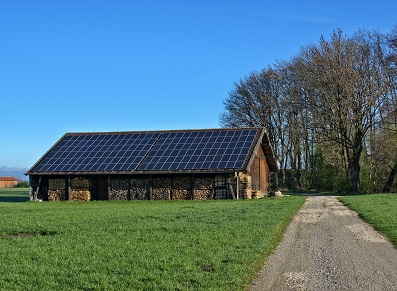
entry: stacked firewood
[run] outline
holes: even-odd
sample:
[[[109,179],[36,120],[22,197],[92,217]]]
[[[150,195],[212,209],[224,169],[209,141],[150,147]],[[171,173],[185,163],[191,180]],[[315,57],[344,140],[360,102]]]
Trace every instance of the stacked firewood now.
[[[74,189],[84,190],[88,190],[90,186],[89,179],[81,177],[76,177],[78,178],[73,178],[71,181],[71,188]]]
[[[66,200],[66,190],[62,189],[49,189],[48,192],[48,201],[62,201]]]
[[[194,200],[208,200],[213,198],[214,192],[214,181],[213,177],[198,177],[195,180]]]
[[[62,201],[67,199],[66,194],[66,179],[61,179],[55,178],[57,179],[49,179],[48,182],[48,189],[49,187],[48,194],[48,201]]]
[[[170,199],[171,189],[171,178],[163,177],[154,177],[153,179],[153,183],[152,198],[155,200],[168,200]]]
[[[76,177],[71,180],[71,185],[70,200],[75,201],[90,201],[91,199],[91,195],[89,190],[90,188],[90,182],[88,178],[80,177]]]
[[[75,201],[90,201],[91,198],[90,191],[86,190],[72,190],[70,194],[70,200]]]
[[[48,182],[48,188],[52,190],[61,189],[66,189],[66,179],[60,179],[56,178],[54,179],[49,179]]]
[[[212,199],[214,194],[214,190],[212,189],[195,189],[194,192],[194,199],[197,200],[208,200]]]
[[[130,179],[130,199],[135,200],[135,199],[139,200],[143,200],[147,199],[147,195],[149,186],[149,179],[147,178],[141,177],[143,178],[138,177],[136,178]]]
[[[114,178],[115,179],[111,179],[111,190],[110,197],[111,195],[111,200],[128,200],[129,192],[129,181],[128,179]]]
[[[239,197],[243,199],[250,199],[252,198],[251,191],[251,176],[247,174],[240,173],[239,176]],[[235,192],[238,189],[234,189]]]
[[[172,189],[172,199],[175,200],[186,200],[191,198],[191,177],[189,176],[183,176],[179,177],[175,177],[173,180]]]

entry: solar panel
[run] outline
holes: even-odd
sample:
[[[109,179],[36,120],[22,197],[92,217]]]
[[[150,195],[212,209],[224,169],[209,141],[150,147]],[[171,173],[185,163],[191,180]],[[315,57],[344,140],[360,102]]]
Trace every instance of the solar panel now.
[[[228,131],[210,131],[202,132],[198,131],[186,132],[176,132],[164,133],[137,170],[192,170],[215,169],[238,169],[242,167],[248,154],[257,133],[257,129],[247,130],[237,129]]]
[[[67,134],[35,165],[31,172],[97,172],[130,171],[175,171],[200,170],[238,169],[242,168],[260,129],[230,129],[226,130],[210,130],[128,133],[91,133]]]
[[[136,169],[160,135],[157,133],[124,133],[122,134],[86,134],[68,135],[63,138],[44,158],[33,170],[33,172],[81,172],[104,171],[131,171]]]

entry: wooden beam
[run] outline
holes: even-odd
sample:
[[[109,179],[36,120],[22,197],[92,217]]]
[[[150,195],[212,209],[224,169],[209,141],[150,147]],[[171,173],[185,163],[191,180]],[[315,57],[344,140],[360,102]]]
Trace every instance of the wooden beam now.
[[[67,200],[69,200],[70,202],[71,198],[71,178],[69,174],[67,177]]]
[[[108,196],[108,200],[111,200],[111,179],[109,174],[108,177],[107,181]]]
[[[232,196],[234,200],[235,198],[236,200],[236,197],[232,186],[230,181],[230,177],[228,175],[226,181],[228,190]]]
[[[194,192],[195,190],[195,177],[194,173],[192,173],[191,178],[191,200],[195,200]]]
[[[148,199],[151,200],[153,199],[152,194],[153,196],[153,176],[151,175],[149,175],[149,179],[148,192]]]

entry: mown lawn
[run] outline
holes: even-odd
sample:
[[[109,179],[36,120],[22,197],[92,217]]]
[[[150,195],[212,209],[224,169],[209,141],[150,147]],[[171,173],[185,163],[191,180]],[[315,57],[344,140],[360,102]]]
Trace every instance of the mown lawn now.
[[[346,206],[355,211],[367,222],[372,225],[375,229],[382,233],[397,247],[397,194],[373,194],[369,195],[360,195],[346,196],[339,198]]]
[[[283,232],[296,212],[304,202],[305,198],[297,196],[273,199],[226,201],[164,201],[48,202],[0,203],[0,290],[220,290],[245,290],[255,274],[282,237]]]

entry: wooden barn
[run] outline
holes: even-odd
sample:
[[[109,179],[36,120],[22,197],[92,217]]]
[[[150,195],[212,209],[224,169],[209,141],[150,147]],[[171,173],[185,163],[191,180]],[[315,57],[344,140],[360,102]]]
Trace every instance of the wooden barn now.
[[[181,130],[158,131],[88,133],[67,133],[57,142],[28,170],[31,198],[51,201],[68,200],[147,200],[163,199],[167,200],[186,199],[198,200],[211,199],[230,199],[262,197],[268,193],[270,172],[277,172],[277,167],[265,128],[230,128],[223,129]]]
[[[11,188],[17,185],[18,183],[18,179],[14,177],[7,177],[3,176],[1,177],[0,178],[0,188]]]

